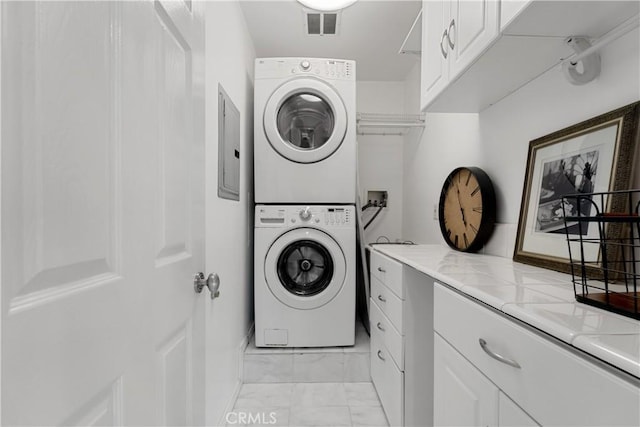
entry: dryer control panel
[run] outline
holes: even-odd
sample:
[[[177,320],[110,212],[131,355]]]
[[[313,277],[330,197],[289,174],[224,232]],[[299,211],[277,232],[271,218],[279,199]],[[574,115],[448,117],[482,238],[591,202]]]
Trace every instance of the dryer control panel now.
[[[355,81],[355,61],[334,59],[298,58],[260,58],[256,59],[255,74],[255,79],[268,78],[280,78],[289,76],[308,75],[319,77],[325,79],[344,80]]]
[[[325,212],[323,212],[324,218],[324,224],[331,226],[349,225],[354,219],[352,216],[352,210],[347,208],[339,207],[335,207],[333,208],[327,208]]]
[[[257,205],[255,213],[255,227],[262,227],[281,228],[306,226],[327,227],[352,227],[355,222],[355,208],[352,206],[340,206],[290,205],[286,206],[280,205]]]

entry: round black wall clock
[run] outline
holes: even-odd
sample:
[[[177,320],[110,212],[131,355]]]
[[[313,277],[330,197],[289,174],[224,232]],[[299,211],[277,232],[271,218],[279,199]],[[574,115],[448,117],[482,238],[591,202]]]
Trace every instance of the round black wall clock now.
[[[489,177],[482,169],[475,167],[460,167],[452,171],[446,179],[441,192],[439,204],[439,221],[442,234],[448,245],[454,249],[465,252],[474,252],[480,249],[488,240],[494,228],[496,217],[496,205],[494,188]]]

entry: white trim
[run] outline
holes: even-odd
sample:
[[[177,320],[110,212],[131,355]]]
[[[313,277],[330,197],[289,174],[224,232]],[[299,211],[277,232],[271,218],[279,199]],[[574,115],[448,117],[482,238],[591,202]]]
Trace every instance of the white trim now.
[[[2,47],[2,37],[3,7],[4,5],[0,4],[0,183],[2,180],[1,156],[2,148],[2,103]],[[2,318],[4,315],[4,309],[2,295],[2,289],[6,289],[6,283],[5,286],[0,286],[0,311],[2,312],[0,315],[0,367],[2,366]],[[2,282],[2,255],[1,244],[0,247],[0,285]],[[2,420],[2,387],[0,387],[0,425]],[[2,194],[0,189],[0,225],[2,224]],[[2,379],[2,369],[0,368],[0,384],[3,384]],[[2,228],[0,227],[0,242],[2,238]]]
[[[255,324],[256,323],[252,322],[248,330],[246,335],[240,345],[239,356],[239,362],[238,367],[239,371],[238,374],[240,383],[244,383],[244,354],[247,348],[254,333],[255,328]]]
[[[233,410],[243,383],[244,359],[244,353],[254,332],[254,323],[252,323],[249,328],[245,336],[238,347],[238,355],[239,359],[238,370],[238,378],[234,390],[226,404],[220,419],[216,425],[222,426],[227,425],[226,419],[226,415]]]

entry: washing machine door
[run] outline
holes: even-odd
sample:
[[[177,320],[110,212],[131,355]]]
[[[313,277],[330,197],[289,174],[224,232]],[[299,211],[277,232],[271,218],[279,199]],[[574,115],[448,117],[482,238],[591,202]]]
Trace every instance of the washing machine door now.
[[[329,235],[319,230],[310,228],[301,228],[287,232],[276,239],[269,249],[265,258],[265,276],[267,285],[274,296],[287,306],[298,309],[312,309],[320,307],[330,302],[341,290],[344,284],[346,273],[346,263],[344,255],[338,243]]]
[[[273,92],[266,105],[263,119],[265,133],[270,144],[278,153],[287,159],[299,163],[313,163],[321,161],[332,155],[341,145],[345,137],[347,126],[347,112],[341,98],[333,88],[320,80],[309,78],[301,78],[288,81]]]

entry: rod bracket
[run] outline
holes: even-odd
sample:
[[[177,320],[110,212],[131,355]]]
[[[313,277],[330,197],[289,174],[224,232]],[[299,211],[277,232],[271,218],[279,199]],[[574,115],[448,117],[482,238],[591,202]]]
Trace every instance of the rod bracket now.
[[[583,85],[592,81],[600,75],[601,67],[601,61],[599,53],[594,52],[576,61],[571,59],[567,60],[562,63],[562,70],[565,76],[570,83],[576,85]],[[584,37],[570,37],[565,40],[566,44],[572,48],[577,55],[590,48],[592,44]],[[577,67],[580,62],[582,65],[582,71],[579,71]]]

